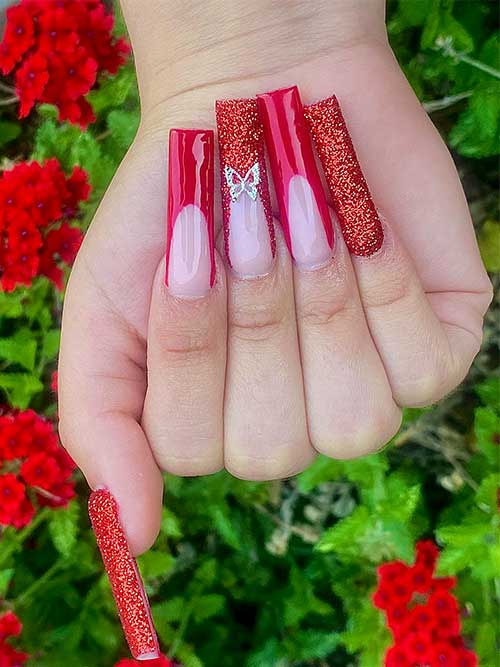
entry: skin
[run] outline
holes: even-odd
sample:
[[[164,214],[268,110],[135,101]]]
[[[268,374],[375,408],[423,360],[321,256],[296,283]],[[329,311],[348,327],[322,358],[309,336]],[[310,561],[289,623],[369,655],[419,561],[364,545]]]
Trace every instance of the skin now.
[[[180,475],[203,475],[225,468],[242,479],[273,479],[292,475],[307,467],[318,451],[338,459],[359,456],[378,450],[399,430],[402,407],[429,405],[451,391],[465,376],[481,344],[483,316],[491,300],[491,287],[479,256],[465,197],[448,151],[408,85],[387,43],[382,0],[289,0],[285,3],[269,0],[207,0],[202,6],[194,0],[121,0],[136,58],[142,108],[142,124],[96,215],[74,267],[66,295],[60,363],[60,426],[62,441],[82,469],[92,487],[106,486],[116,497],[133,553],[145,551],[155,539],[161,515],[162,469]],[[167,134],[171,127],[214,127],[214,99],[246,96],[294,84],[298,84],[305,104],[335,94],[339,98],[368,183],[385,223],[384,248],[370,258],[350,256],[337,226],[335,255],[328,265],[308,273],[293,266],[279,231],[276,266],[266,278],[238,281],[218,253],[216,285],[206,298],[185,301],[172,297],[164,285]],[[216,211],[221,211],[217,190]]]

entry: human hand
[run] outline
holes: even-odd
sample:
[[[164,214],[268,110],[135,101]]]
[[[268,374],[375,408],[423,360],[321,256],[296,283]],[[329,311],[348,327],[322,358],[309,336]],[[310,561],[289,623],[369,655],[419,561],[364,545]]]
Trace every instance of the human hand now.
[[[365,454],[382,447],[399,428],[401,407],[426,405],[439,399],[462,380],[480,346],[482,317],[490,300],[490,287],[479,257],[464,196],[450,156],[397,66],[386,40],[382,0],[293,2],[281,3],[208,0],[199,16],[199,3],[189,0],[140,3],[129,0],[123,3],[136,57],[142,107],[142,125],[96,216],[75,265],[66,294],[59,378],[61,438],[93,486],[107,486],[117,499],[132,552],[139,553],[153,542],[159,523],[162,485],[160,469],[183,475],[207,474],[226,466],[234,475],[249,479],[270,479],[291,475],[305,468],[317,451],[339,458]],[[294,265],[277,226],[277,256],[269,274],[254,280],[239,279],[216,254],[216,282],[205,297],[193,300],[175,297],[164,285],[167,152],[167,133],[171,127],[214,127],[214,100],[249,96],[297,83],[306,104],[337,94],[375,204],[385,220],[383,248],[368,257],[349,253],[336,222],[333,258],[314,271]]]

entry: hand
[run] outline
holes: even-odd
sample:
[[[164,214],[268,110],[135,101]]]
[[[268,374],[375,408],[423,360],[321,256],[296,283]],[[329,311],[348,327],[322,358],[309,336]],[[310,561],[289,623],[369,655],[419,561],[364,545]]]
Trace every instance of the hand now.
[[[481,343],[482,319],[492,292],[478,253],[467,206],[454,165],[444,145],[410,89],[386,41],[382,0],[291,2],[207,0],[202,9],[195,0],[146,2],[122,1],[135,52],[142,104],[142,125],[89,230],[70,279],[65,304],[59,380],[62,440],[83,470],[91,486],[106,486],[116,496],[133,553],[141,552],[153,542],[159,525],[162,485],[160,469],[183,475],[203,475],[225,467],[244,479],[271,479],[291,475],[305,468],[318,451],[337,458],[357,456],[377,450],[399,430],[401,407],[428,405],[452,390],[463,379]],[[293,264],[277,225],[277,252],[274,267],[264,279],[239,280],[217,253],[215,285],[206,297],[194,300],[176,298],[164,285],[167,152],[168,130],[173,127],[214,127],[214,99],[246,97],[292,84],[299,85],[305,104],[337,94],[373,198],[385,221],[383,248],[369,257],[350,255],[336,226],[334,259],[316,270],[304,271]]]

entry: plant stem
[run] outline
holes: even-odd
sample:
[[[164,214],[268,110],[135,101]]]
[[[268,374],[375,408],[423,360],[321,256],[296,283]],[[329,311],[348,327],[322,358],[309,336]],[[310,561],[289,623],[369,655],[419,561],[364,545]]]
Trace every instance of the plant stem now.
[[[17,551],[36,529],[39,525],[45,521],[49,514],[50,510],[47,508],[41,511],[35,516],[30,524],[17,533],[13,541],[3,549],[0,555],[0,567],[7,561],[10,556]]]
[[[16,607],[21,607],[26,604],[41,587],[43,587],[62,566],[62,559],[59,559],[41,576],[19,596],[18,597],[15,603]]]
[[[423,106],[427,113],[432,113],[441,110],[445,109],[452,106],[458,102],[468,98],[472,95],[472,91],[467,91],[451,96],[446,96],[440,99],[427,102],[423,103]]]
[[[17,96],[11,96],[11,97],[0,99],[0,106],[6,106],[14,104],[19,101],[18,100]]]
[[[15,93],[15,88],[4,83],[0,82],[0,90],[13,94]]]
[[[457,60],[475,68],[495,78],[500,80],[500,71],[474,58],[472,58],[464,53],[459,52],[454,49],[450,40],[446,39],[444,40],[438,40],[436,45],[438,49],[441,49],[445,56],[451,57],[457,59]]]

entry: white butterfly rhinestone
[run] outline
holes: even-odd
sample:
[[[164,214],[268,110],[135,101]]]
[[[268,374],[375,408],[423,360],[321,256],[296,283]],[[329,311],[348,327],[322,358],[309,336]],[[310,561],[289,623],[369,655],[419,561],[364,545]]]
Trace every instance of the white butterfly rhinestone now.
[[[247,172],[245,176],[242,178],[239,173],[227,165],[225,166],[224,171],[225,178],[230,190],[231,201],[235,202],[244,191],[254,201],[257,199],[258,191],[257,187],[260,182],[260,174],[259,163],[255,163]]]

